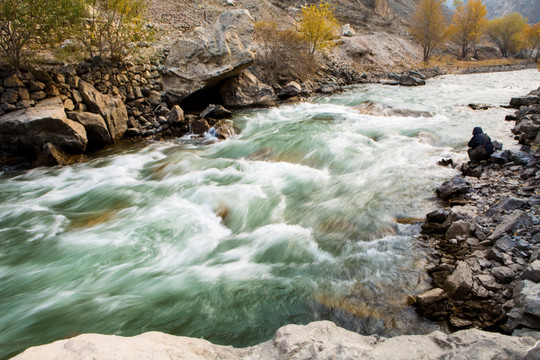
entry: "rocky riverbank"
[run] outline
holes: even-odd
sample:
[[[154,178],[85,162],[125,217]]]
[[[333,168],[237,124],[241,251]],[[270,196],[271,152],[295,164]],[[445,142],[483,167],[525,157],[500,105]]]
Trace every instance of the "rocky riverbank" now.
[[[540,175],[538,171],[540,164],[540,88],[523,97],[511,99],[509,107],[520,109],[505,120],[517,122],[512,131],[522,147],[520,151],[497,150],[487,162],[461,164],[460,169],[462,174],[442,184],[437,190],[437,194],[445,203],[445,207],[429,214],[423,227],[423,238],[428,246],[433,248],[432,266],[428,270],[433,279],[433,289],[416,297],[418,307],[425,316],[445,324],[452,330],[474,327],[508,333],[540,329]]]
[[[81,359],[108,359],[125,360],[166,358],[179,359],[291,359],[401,359],[452,359],[457,358],[466,360],[487,359],[539,359],[540,350],[535,339],[527,336],[519,337],[508,336],[471,329],[448,334],[437,331],[427,335],[411,335],[386,338],[375,336],[364,336],[343,329],[328,321],[319,321],[304,326],[298,325],[288,325],[278,329],[273,339],[255,346],[240,349],[227,346],[219,346],[202,339],[179,337],[156,332],[150,332],[129,338],[127,337],[87,334],[41,346],[31,348],[13,358],[14,360]]]

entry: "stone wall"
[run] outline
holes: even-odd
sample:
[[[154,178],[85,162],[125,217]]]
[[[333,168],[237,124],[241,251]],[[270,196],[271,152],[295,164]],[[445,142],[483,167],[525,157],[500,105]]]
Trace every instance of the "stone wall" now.
[[[81,81],[92,84],[101,94],[119,97],[126,106],[129,117],[127,135],[151,135],[163,130],[165,122],[156,110],[162,102],[162,80],[160,70],[160,61],[154,61],[147,63],[110,63],[97,58],[90,62],[82,62],[75,65],[57,66],[31,71],[19,71],[15,72],[7,71],[0,72],[0,116],[12,111],[34,106],[40,101],[47,98],[58,97],[62,100],[66,112],[77,111],[83,112],[89,110],[79,90]],[[161,115],[169,113],[161,111]]]

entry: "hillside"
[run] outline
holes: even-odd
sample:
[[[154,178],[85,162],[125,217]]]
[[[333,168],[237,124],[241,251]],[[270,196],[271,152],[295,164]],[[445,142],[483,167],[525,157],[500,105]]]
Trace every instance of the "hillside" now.
[[[484,5],[485,4],[488,11],[488,16],[490,19],[499,17],[515,12],[521,13],[524,16],[529,19],[529,23],[535,23],[540,21],[540,4],[538,0],[483,0]]]
[[[153,23],[168,33],[175,32],[184,32],[194,27],[213,22],[221,12],[235,8],[244,8],[249,10],[255,21],[277,21],[282,27],[293,26],[301,7],[307,1],[301,0],[235,0],[233,5],[226,5],[232,1],[216,0],[200,0],[195,6],[192,2],[173,0],[148,0],[148,15]],[[404,20],[409,17],[414,6],[414,0],[339,0],[334,1],[336,16],[341,23],[349,23],[356,28],[361,28],[368,31],[375,30],[381,30],[392,33],[403,33]],[[318,3],[312,0],[307,3]]]

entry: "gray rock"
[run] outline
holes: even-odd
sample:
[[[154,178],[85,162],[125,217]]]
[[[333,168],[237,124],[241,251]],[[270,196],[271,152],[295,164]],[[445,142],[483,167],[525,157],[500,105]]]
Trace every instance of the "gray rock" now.
[[[231,117],[232,113],[221,105],[218,105],[210,104],[201,112],[200,116],[201,118],[222,119]]]
[[[113,143],[112,139],[106,124],[102,116],[101,115],[87,112],[70,112],[66,114],[70,119],[79,123],[83,125],[86,131],[88,139],[88,145],[94,147],[99,147]]]
[[[482,286],[489,290],[493,291],[497,291],[502,289],[502,285],[497,282],[495,277],[491,275],[479,275],[475,278],[477,278]]]
[[[0,100],[1,103],[15,104],[19,99],[19,94],[17,90],[15,89],[9,88],[2,92]]]
[[[425,85],[425,80],[406,74],[402,74],[399,80],[399,85],[406,86],[418,86]]]
[[[19,78],[16,74],[12,74],[12,75],[8,77],[4,80],[3,85],[8,88],[15,88],[24,87],[24,84]]]
[[[522,280],[514,290],[514,294],[515,308],[508,313],[509,320],[508,325],[511,331],[519,326],[525,326],[534,329],[540,329],[540,284],[532,282],[528,280]]]
[[[278,329],[273,338],[266,342],[246,348],[234,348],[230,346],[215,345],[203,339],[174,336],[156,332],[150,332],[132,337],[92,334],[86,334],[31,348],[16,356],[13,360],[39,360],[62,359],[68,360],[81,359],[81,353],[87,359],[109,359],[113,357],[117,360],[139,360],[169,358],[200,360],[212,359],[233,360],[262,359],[277,360],[281,359],[298,360],[302,359],[323,360],[333,359],[394,360],[412,360],[459,359],[463,360],[490,359],[524,359],[537,341],[531,337],[515,337],[474,329],[464,330],[449,334],[438,331],[425,335],[406,335],[389,338],[381,338],[377,336],[364,336],[341,328],[329,321],[319,321],[304,325],[288,325]]]
[[[78,89],[82,97],[85,104],[90,112],[96,113],[102,116],[106,123],[113,141],[122,137],[127,129],[128,116],[126,108],[120,97],[114,97],[102,94],[95,89],[92,85],[84,81],[80,81]]]
[[[454,197],[465,193],[469,191],[470,187],[463,178],[459,177],[454,177],[453,179],[446,181],[437,188],[436,192],[439,197],[443,200],[448,200]]]
[[[495,267],[491,269],[491,274],[495,277],[497,281],[503,284],[507,284],[513,281],[514,280],[516,275],[514,271],[508,267]]]
[[[174,125],[182,123],[185,119],[183,110],[177,105],[176,105],[172,107],[172,109],[168,112],[167,117],[167,121],[170,125]]]
[[[356,36],[356,31],[349,25],[351,24],[346,24],[342,26],[341,31],[342,36],[349,37],[353,37],[355,34]]]
[[[428,214],[427,213],[426,218],[428,222],[432,222],[440,224],[444,223],[449,214],[449,211],[444,209],[438,209]]]
[[[503,210],[506,211],[519,209],[524,207],[527,203],[525,200],[517,198],[510,196],[511,197],[507,197],[500,201],[497,207],[499,211]]]
[[[183,35],[172,47],[165,63],[163,74],[163,86],[168,102],[177,104],[196,91],[215,86],[227,79],[238,75],[254,61],[254,53],[249,49],[254,29],[254,21],[247,10],[234,10],[223,13],[219,16],[215,24],[206,28],[198,27],[188,34]]]
[[[534,160],[534,157],[527,153],[521,151],[519,152],[511,153],[510,158],[513,161],[518,164],[523,165],[527,165]]]
[[[219,91],[225,106],[234,107],[272,106],[276,104],[276,96],[272,87],[259,81],[252,73],[246,70],[239,75],[226,81]]]
[[[497,240],[494,245],[494,249],[498,250],[504,253],[510,252],[514,247],[515,246],[515,242],[513,238],[511,236],[507,235]]]
[[[536,96],[525,96],[523,97],[517,97],[511,98],[510,103],[510,107],[512,107],[518,109],[522,106],[529,106],[531,105],[540,103],[540,97]]]
[[[445,237],[448,241],[448,239],[452,239],[460,237],[461,238],[465,238],[469,236],[471,232],[471,225],[469,222],[465,221],[457,221],[452,224],[445,234]]]
[[[420,308],[424,308],[438,302],[446,297],[446,295],[443,289],[439,288],[435,288],[421,294],[417,295],[416,300],[416,301],[420,307]]]
[[[282,99],[285,99],[300,95],[302,91],[301,85],[294,81],[291,81],[281,88],[278,93],[278,97]]]
[[[87,141],[86,131],[83,126],[68,119],[64,110],[63,104],[60,98],[52,98],[39,102],[37,106],[15,111],[0,117],[0,144],[4,149],[12,152],[33,150],[40,153],[42,146],[49,142],[61,148],[77,152],[82,152],[86,149]]]
[[[497,164],[503,164],[508,162],[509,160],[509,153],[508,151],[496,150],[490,157],[490,161]]]
[[[504,217],[500,224],[496,227],[494,231],[489,237],[489,239],[494,240],[498,239],[504,235],[507,234],[513,230],[526,226],[532,226],[533,222],[531,218],[528,214],[521,210],[515,210],[511,215]]]
[[[451,298],[456,299],[463,299],[469,293],[472,288],[473,284],[472,270],[467,263],[463,261],[459,261],[456,268],[452,274],[447,278],[444,284],[443,289],[448,293]]]
[[[148,101],[149,101],[151,105],[156,106],[160,104],[162,99],[161,97],[161,93],[157,91],[153,90],[151,90],[149,95],[148,97]]]
[[[525,280],[529,280],[536,283],[540,283],[540,260],[536,260],[532,262],[531,262],[524,271],[521,277]]]

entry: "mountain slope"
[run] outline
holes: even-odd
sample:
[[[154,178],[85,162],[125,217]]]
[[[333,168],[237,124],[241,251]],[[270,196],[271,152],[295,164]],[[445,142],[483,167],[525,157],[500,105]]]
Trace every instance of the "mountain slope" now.
[[[516,12],[520,13],[528,19],[530,23],[536,23],[540,21],[540,0],[484,0],[483,3],[485,4],[488,11],[488,18],[492,19],[493,18],[500,17],[506,15],[510,13]]]

